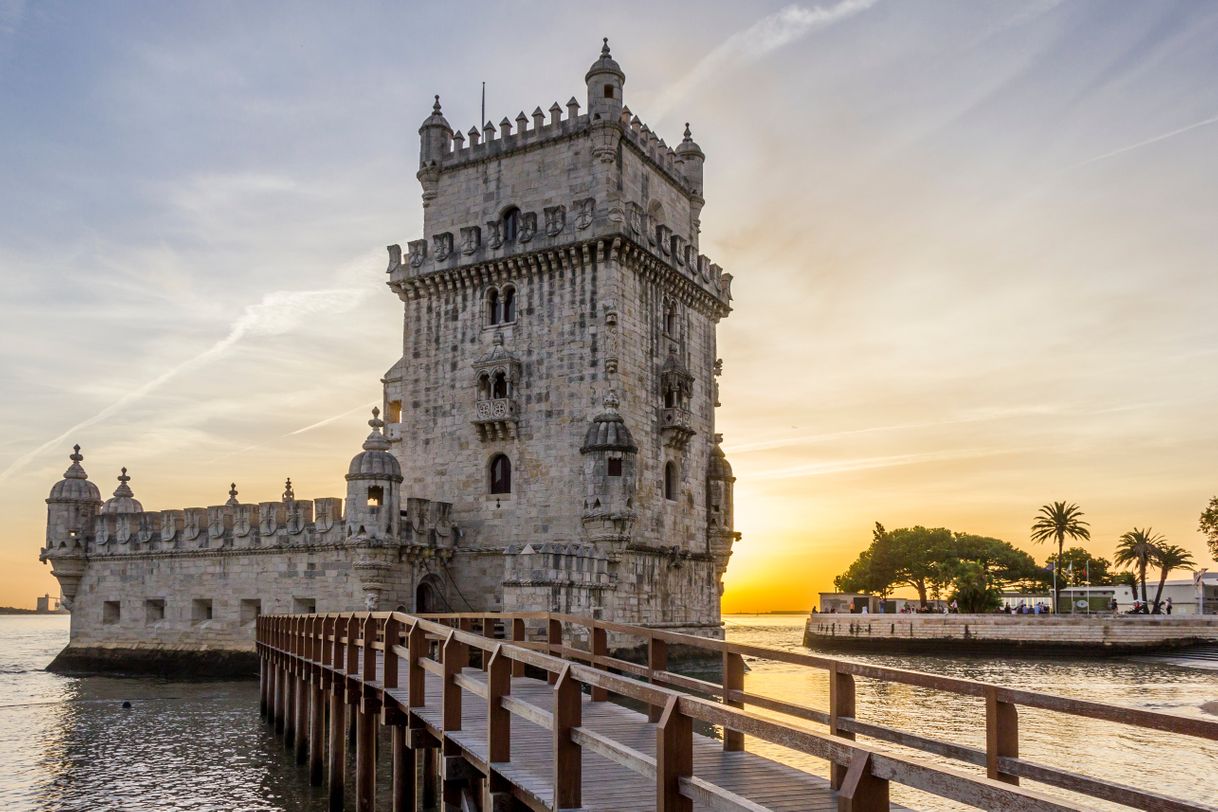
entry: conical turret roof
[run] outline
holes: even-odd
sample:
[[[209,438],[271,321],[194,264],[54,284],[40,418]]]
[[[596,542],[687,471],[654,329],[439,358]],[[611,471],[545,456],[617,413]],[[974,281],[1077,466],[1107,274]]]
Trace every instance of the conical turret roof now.
[[[88,480],[87,475],[80,463],[83,459],[79,445],[75,445],[73,452],[70,456],[71,464],[64,474],[63,479],[54,485],[50,492],[49,500],[63,500],[101,502],[99,490],[95,484]]]
[[[637,452],[637,446],[617,409],[619,402],[616,393],[611,390],[605,397],[603,403],[606,410],[593,418],[587,430],[581,453],[588,453],[594,451],[610,451]]]
[[[369,423],[372,430],[363,445],[363,451],[352,459],[347,477],[349,479],[356,477],[385,478],[402,481],[400,464],[390,451],[391,443],[382,431],[384,423],[379,417],[380,410],[374,406],[372,412],[373,416]]]
[[[135,499],[132,491],[128,484],[131,478],[127,474],[127,470],[124,466],[118,479],[120,484],[115,490],[112,498],[106,501],[102,508],[101,512],[107,514],[132,513],[143,513],[142,503]]]

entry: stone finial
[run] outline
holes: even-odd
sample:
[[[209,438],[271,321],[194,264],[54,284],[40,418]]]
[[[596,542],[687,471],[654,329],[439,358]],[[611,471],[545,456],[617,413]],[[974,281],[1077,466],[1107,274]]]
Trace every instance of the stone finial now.
[[[494,126],[490,120],[487,120],[483,127],[484,141],[488,143],[494,140],[494,136],[495,130]]]
[[[481,134],[477,127],[471,127],[469,131],[470,143],[471,147],[479,144],[481,139]]]
[[[608,38],[604,36],[603,41],[603,45],[601,51],[601,58],[611,58],[610,48],[608,42]]]
[[[295,497],[292,484],[290,477],[287,477],[285,483],[285,489],[282,496],[283,502],[291,502],[295,501]]]
[[[492,342],[494,346],[501,346],[504,344],[504,340],[502,332],[496,331],[493,337]]]
[[[616,412],[620,404],[618,396],[614,390],[608,390],[603,399],[603,405],[606,410],[610,412]]]
[[[65,479],[87,479],[87,475],[80,464],[84,457],[80,453],[80,447],[78,444],[73,446],[73,452],[69,457],[71,464],[63,475]]]
[[[531,114],[533,121],[533,126],[535,130],[540,130],[544,125],[544,113],[538,105]]]
[[[512,122],[505,116],[500,123],[500,138],[506,138],[512,133]]]
[[[380,411],[379,407],[373,407],[372,412],[372,418],[367,422],[372,430],[362,446],[365,451],[386,451],[390,449],[391,445],[388,439],[383,433],[384,421],[380,419]]]
[[[230,484],[230,490],[228,491],[229,497],[225,504],[228,506],[237,506],[239,503],[237,498],[238,492],[235,482]]]
[[[433,114],[437,115],[441,115],[441,108],[440,97],[438,94],[434,96]]]
[[[713,437],[714,441],[714,445],[718,446],[722,444],[723,438],[723,433],[715,433]]]
[[[123,467],[120,474],[117,478],[120,484],[113,493],[114,497],[133,497],[133,492],[127,483],[132,479],[127,474],[127,469]]]
[[[550,119],[550,125],[552,126],[556,125],[560,122],[561,114],[561,108],[556,101],[549,107]]]
[[[684,131],[683,136],[683,141],[692,141],[692,134],[689,122],[686,122]]]
[[[569,99],[566,105],[569,119],[575,119],[578,115],[580,105],[574,96]]]
[[[516,122],[516,130],[518,134],[522,134],[526,132],[528,123],[528,119],[521,110],[515,120]]]

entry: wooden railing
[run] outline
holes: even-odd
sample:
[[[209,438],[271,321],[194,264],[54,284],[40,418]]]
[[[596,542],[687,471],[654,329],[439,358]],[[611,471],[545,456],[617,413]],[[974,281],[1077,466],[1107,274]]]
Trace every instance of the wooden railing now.
[[[891,782],[990,810],[1081,810],[1093,807],[1019,785],[1022,778],[1132,808],[1148,810],[1211,810],[1215,808],[1020,757],[1019,708],[1033,708],[1218,742],[1218,722],[1015,689],[997,685],[553,613],[408,615],[399,612],[263,617],[257,623],[258,650],[262,660],[262,711],[292,745],[315,785],[322,782],[323,760],[328,754],[331,808],[342,808],[346,706],[355,708],[357,808],[373,809],[376,723],[392,727],[395,811],[417,808],[413,751],[426,760],[438,747],[446,777],[476,776],[482,791],[470,803],[483,810],[508,809],[513,802],[544,810],[532,788],[513,785],[510,774],[512,718],[517,716],[552,732],[552,809],[581,807],[581,751],[586,748],[654,782],[657,811],[690,810],[693,803],[717,810],[760,810],[766,808],[694,774],[692,757],[694,723],[721,727],[723,750],[742,751],[747,735],[827,761],[840,810],[888,810]],[[855,677],[935,690],[985,704],[986,744],[984,750],[865,721],[856,717]],[[745,690],[745,656],[827,671],[830,707],[822,710]],[[657,727],[655,756],[640,752],[581,725],[581,694],[586,690],[594,703],[615,695],[642,704]],[[465,694],[485,703],[487,734],[484,751],[472,752],[445,734],[460,731]],[[700,679],[669,670],[671,647],[700,651],[722,659],[722,682]],[[552,683],[553,703],[549,709],[511,697],[511,678],[527,673]],[[426,706],[424,685],[427,672],[440,679],[440,724],[429,726],[419,714]],[[442,788],[447,803],[461,809],[460,781],[445,781]],[[645,664],[610,653],[611,636],[617,649],[645,650]],[[462,673],[473,661],[487,672],[484,681]],[[855,740],[857,736],[916,750],[934,757]],[[324,741],[326,696],[329,701],[329,737]],[[827,726],[826,733],[810,729],[804,721]],[[759,714],[754,707],[799,721]],[[423,794],[436,792],[425,781]]]

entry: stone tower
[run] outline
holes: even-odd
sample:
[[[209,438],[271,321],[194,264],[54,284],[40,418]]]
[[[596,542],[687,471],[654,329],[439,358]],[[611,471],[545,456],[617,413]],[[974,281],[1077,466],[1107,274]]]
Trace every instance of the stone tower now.
[[[424,233],[406,249],[390,246],[389,285],[404,304],[403,358],[385,375],[386,443],[400,465],[407,528],[441,505],[453,534],[412,578],[440,610],[543,610],[585,612],[624,621],[714,632],[719,628],[719,594],[732,543],[730,468],[716,442],[716,325],[730,313],[730,276],[698,252],[704,156],[686,124],[683,140],[673,150],[624,105],[625,75],[606,43],[585,76],[586,113],[576,100],[455,132],[442,114],[439,97],[419,130]]]

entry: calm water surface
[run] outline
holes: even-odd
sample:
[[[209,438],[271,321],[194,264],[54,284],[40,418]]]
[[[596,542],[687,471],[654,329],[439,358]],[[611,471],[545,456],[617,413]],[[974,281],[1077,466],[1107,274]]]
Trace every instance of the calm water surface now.
[[[60,677],[41,670],[68,641],[67,616],[0,616],[0,810],[324,810],[323,788],[313,788],[258,717],[257,683]],[[1068,764],[1095,776],[1218,805],[1218,745],[1167,734],[1132,732],[1104,723],[1021,709],[1021,755],[1050,764]],[[1208,716],[1202,705],[1218,700],[1218,673],[1124,660],[1013,660],[866,655],[869,662],[983,680],[1189,716]],[[859,718],[983,748],[984,716],[980,700],[961,701],[918,689],[858,682]],[[826,709],[828,683],[822,675],[775,663],[749,662],[748,690]],[[729,639],[801,652],[801,616],[736,616],[727,618]],[[928,796],[894,790],[894,800],[919,809],[944,810],[959,808]],[[822,764],[749,738],[747,747],[824,772]]]

